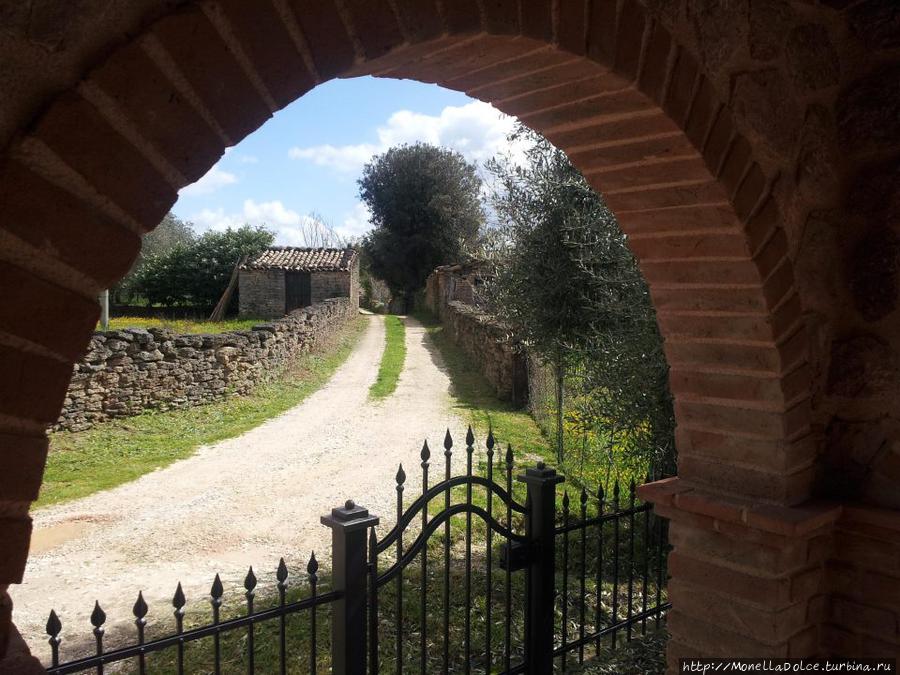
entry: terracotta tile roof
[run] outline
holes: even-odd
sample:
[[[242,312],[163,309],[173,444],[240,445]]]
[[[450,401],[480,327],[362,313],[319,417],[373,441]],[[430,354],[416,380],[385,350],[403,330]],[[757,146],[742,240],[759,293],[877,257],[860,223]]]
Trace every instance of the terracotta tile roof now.
[[[320,271],[349,271],[358,253],[352,248],[335,249],[330,248],[272,247],[265,250],[255,257],[244,264],[240,269],[249,270],[274,269],[311,272]]]

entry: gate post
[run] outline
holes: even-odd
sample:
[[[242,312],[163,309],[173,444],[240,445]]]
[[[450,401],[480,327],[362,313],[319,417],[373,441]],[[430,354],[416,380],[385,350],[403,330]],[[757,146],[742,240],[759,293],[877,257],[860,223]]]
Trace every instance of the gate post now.
[[[526,535],[529,541],[529,565],[527,569],[524,654],[527,674],[532,675],[545,675],[553,671],[555,580],[555,501],[556,485],[564,481],[564,477],[556,473],[555,469],[547,467],[543,462],[538,462],[535,468],[530,468],[517,479],[527,485],[529,509],[526,518]]]
[[[369,514],[368,510],[348,500],[342,508],[332,509],[331,513],[321,517],[321,522],[332,529],[332,580],[334,590],[343,592],[342,597],[333,603],[332,628],[332,671],[334,675],[366,675],[367,581],[367,533],[369,528],[378,524],[380,518]]]

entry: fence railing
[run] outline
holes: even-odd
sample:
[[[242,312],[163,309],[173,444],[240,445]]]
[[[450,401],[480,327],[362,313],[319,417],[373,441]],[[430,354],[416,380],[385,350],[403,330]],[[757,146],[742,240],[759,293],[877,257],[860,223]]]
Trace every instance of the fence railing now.
[[[470,429],[465,440],[466,474],[453,477],[451,470],[453,441],[448,431],[444,440],[442,481],[430,483],[431,452],[426,442],[421,451],[421,491],[409,505],[403,504],[407,477],[402,465],[396,475],[396,524],[379,539],[378,518],[351,500],[320,519],[332,532],[332,565],[329,591],[321,593],[318,563],[313,555],[307,567],[309,592],[303,597],[288,599],[288,570],[282,559],[276,574],[277,599],[271,607],[256,608],[257,579],[251,567],[245,579],[244,612],[222,620],[224,588],[217,574],[210,592],[212,623],[184,629],[186,599],[179,583],[173,601],[175,628],[169,636],[145,640],[147,605],[140,593],[133,608],[137,642],[108,650],[104,646],[105,615],[98,603],[91,616],[96,653],[61,663],[62,622],[53,611],[46,626],[52,655],[48,673],[101,672],[107,664],[130,662],[138,673],[146,673],[151,655],[167,652],[166,672],[194,672],[185,659],[186,648],[210,641],[205,668],[219,674],[223,666],[223,642],[235,635],[241,668],[249,672],[331,672],[342,675],[417,672],[549,673],[613,648],[653,623],[657,627],[669,607],[665,592],[666,533],[664,521],[651,514],[650,505],[636,502],[634,482],[629,486],[627,505],[621,505],[618,483],[607,501],[601,489],[592,497],[583,489],[573,516],[568,491],[563,495],[561,514],[557,506],[557,487],[565,479],[541,462],[515,477],[513,450],[496,454],[493,434],[487,436],[483,460],[474,466],[474,437]],[[296,635],[285,627],[293,614],[304,618],[303,653],[298,652]],[[329,622],[329,638],[317,639]]]

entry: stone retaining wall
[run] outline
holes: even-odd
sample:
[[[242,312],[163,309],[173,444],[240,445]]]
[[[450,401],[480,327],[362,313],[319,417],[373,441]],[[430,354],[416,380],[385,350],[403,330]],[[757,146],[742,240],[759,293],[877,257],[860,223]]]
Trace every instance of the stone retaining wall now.
[[[251,329],[218,334],[177,334],[167,329],[130,329],[95,333],[86,354],[75,366],[61,415],[53,430],[83,430],[105,420],[136,415],[148,410],[165,410],[193,406],[221,399],[229,395],[249,393],[258,383],[270,378],[297,357],[344,326],[356,313],[347,298],[335,298],[298,310],[279,320],[255,326]]]

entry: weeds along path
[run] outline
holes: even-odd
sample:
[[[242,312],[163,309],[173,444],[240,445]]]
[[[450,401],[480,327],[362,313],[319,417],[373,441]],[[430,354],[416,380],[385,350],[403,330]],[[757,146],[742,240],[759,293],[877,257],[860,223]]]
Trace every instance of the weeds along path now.
[[[395,522],[395,474],[402,461],[408,476],[405,493],[410,502],[420,491],[419,451],[426,437],[433,450],[433,475],[443,472],[443,430],[449,427],[457,442],[454,471],[464,470],[464,422],[451,411],[450,380],[436,352],[426,342],[425,328],[413,319],[405,319],[407,354],[396,392],[379,401],[369,399],[369,389],[376,377],[385,341],[384,318],[374,315],[354,351],[325,386],[292,409],[235,438],[200,448],[193,456],[111,490],[34,512],[34,540],[23,584],[11,587],[15,622],[35,654],[44,659],[48,652],[44,628],[50,608],[55,608],[63,623],[63,649],[91,637],[89,615],[97,599],[108,615],[107,634],[110,644],[134,636],[132,606],[140,589],[150,606],[149,625],[171,619],[171,596],[180,580],[190,604],[205,606],[214,575],[219,572],[226,586],[226,605],[239,605],[243,599],[241,582],[251,564],[264,588],[272,585],[279,558],[284,555],[295,583],[304,576],[311,550],[328,568],[331,531],[319,523],[319,516],[351,498],[382,518],[381,533]]]

